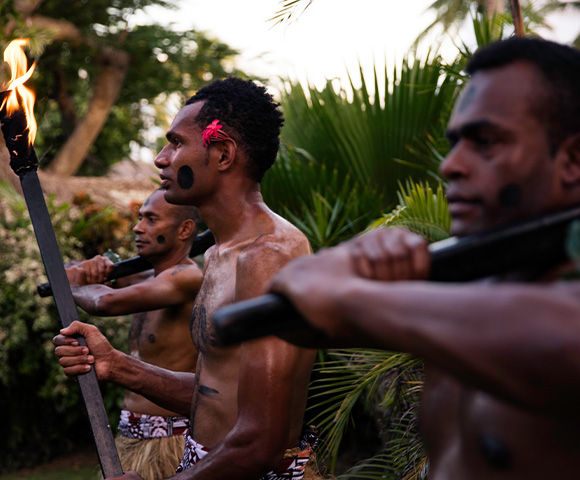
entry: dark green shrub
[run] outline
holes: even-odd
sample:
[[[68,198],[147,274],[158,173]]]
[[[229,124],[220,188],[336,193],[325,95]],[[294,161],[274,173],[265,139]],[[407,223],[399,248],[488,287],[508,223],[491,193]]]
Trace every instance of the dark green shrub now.
[[[54,354],[52,339],[60,327],[58,316],[52,299],[39,297],[36,293],[37,284],[46,281],[45,272],[24,201],[7,184],[0,184],[0,410],[3,416],[0,440],[0,473],[20,467],[40,463],[69,450],[80,443],[92,441],[85,409],[76,382],[65,377]],[[93,222],[85,222],[84,228],[79,228],[79,223],[88,216],[79,206],[57,205],[49,198],[48,207],[64,260],[85,258],[81,238],[90,238],[92,229],[102,228],[101,222],[108,226],[109,210],[92,206],[91,212],[104,212]],[[97,324],[116,346],[124,350],[127,343],[128,318],[90,318],[80,310],[79,319]],[[102,390],[111,425],[116,426],[122,395],[122,388],[104,384]],[[113,247],[121,250],[128,255],[134,255],[130,231],[130,213],[126,213],[126,234]]]

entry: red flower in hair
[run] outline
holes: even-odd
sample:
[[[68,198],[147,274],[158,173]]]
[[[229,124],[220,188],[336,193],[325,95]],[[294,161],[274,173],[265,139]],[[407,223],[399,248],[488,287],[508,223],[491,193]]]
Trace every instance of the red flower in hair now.
[[[214,121],[210,123],[202,133],[202,136],[204,144],[207,147],[211,141],[212,138],[219,138],[221,133],[223,134],[224,132],[220,132],[220,129],[222,129],[222,125],[219,124],[219,120],[215,119]]]

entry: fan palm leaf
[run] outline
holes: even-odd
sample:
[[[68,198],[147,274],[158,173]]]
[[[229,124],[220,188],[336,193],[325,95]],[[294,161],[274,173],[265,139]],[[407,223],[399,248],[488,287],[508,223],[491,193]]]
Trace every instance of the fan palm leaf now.
[[[415,156],[414,152],[422,148],[430,135],[441,136],[441,124],[446,123],[457,89],[455,77],[446,73],[438,57],[428,56],[427,60],[406,58],[399,67],[387,68],[380,74],[374,68],[370,82],[366,80],[361,67],[357,77],[349,76],[349,85],[345,86],[330,82],[321,90],[294,84],[289,86],[282,99],[286,121],[282,136],[287,144],[304,149],[321,164],[338,171],[341,176],[350,175],[358,185],[363,185],[383,195],[383,211],[393,207],[397,199],[396,193],[399,181],[410,176],[428,181],[434,166],[422,164],[423,158]]]
[[[263,181],[262,190],[265,199],[272,208],[297,226],[308,238],[314,250],[334,245],[357,234],[367,226],[370,220],[380,214],[382,207],[381,194],[369,188],[365,188],[356,182],[350,174],[341,175],[336,168],[330,168],[318,162],[304,150],[283,146],[276,163]]]
[[[448,237],[450,229],[450,216],[442,185],[440,183],[435,194],[429,185],[422,183],[417,183],[409,178],[404,188],[401,184],[398,192],[399,204],[394,210],[371,223],[369,229],[376,228],[380,226],[402,226],[425,237],[429,242],[438,241]]]
[[[273,21],[275,25],[286,23],[289,23],[298,18],[314,0],[280,0],[278,9],[269,21]]]
[[[351,413],[360,400],[385,406],[393,403],[401,380],[406,374],[419,366],[421,362],[409,354],[367,349],[328,350],[326,360],[318,369],[319,379],[313,383],[309,400],[311,404],[310,408],[318,412],[311,421],[319,426],[323,440],[323,451],[334,467],[342,438],[351,420]],[[389,382],[385,384],[385,376],[389,376]]]

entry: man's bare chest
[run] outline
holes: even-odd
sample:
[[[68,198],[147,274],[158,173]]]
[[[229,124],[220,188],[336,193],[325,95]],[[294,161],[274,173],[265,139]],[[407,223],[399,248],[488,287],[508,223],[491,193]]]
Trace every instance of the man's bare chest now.
[[[577,429],[572,422],[563,422],[555,418],[533,412],[511,404],[491,395],[463,384],[448,375],[427,375],[421,406],[420,423],[430,459],[430,478],[465,478],[466,473],[472,479],[512,478],[517,479],[572,478],[566,476],[565,469],[561,471],[561,477],[549,475],[580,454],[580,441],[574,433]],[[549,453],[555,462],[546,462],[545,456]]]
[[[214,312],[223,306],[234,302],[235,297],[236,275],[236,266],[235,259],[218,259],[211,262],[204,272],[204,276],[203,281],[192,311],[190,323],[191,335],[194,343],[200,352],[206,353],[217,344],[217,340],[211,319]]]
[[[139,352],[140,356],[147,353],[152,353],[158,348],[165,348],[175,342],[177,338],[188,332],[187,327],[192,306],[192,302],[189,303],[145,312],[139,312],[132,315],[129,333],[129,343],[132,352]]]

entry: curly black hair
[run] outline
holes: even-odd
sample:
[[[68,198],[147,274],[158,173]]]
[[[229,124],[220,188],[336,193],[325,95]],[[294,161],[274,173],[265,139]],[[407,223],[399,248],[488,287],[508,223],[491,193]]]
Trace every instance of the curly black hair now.
[[[556,152],[559,145],[569,136],[580,132],[580,51],[569,46],[538,38],[528,38],[514,37],[509,39],[492,43],[478,50],[469,61],[466,67],[466,71],[470,76],[480,71],[501,67],[519,61],[527,62],[536,67],[546,88],[539,89],[530,106],[537,117],[546,126],[552,153]]]
[[[251,179],[260,183],[265,173],[274,163],[280,144],[280,132],[284,121],[279,106],[265,88],[250,80],[246,80],[236,77],[229,77],[225,79],[218,79],[201,88],[194,96],[187,100],[186,106],[201,101],[205,102],[197,116],[196,122],[203,129],[214,120],[218,118],[226,133],[232,137],[249,158],[248,174]]]

